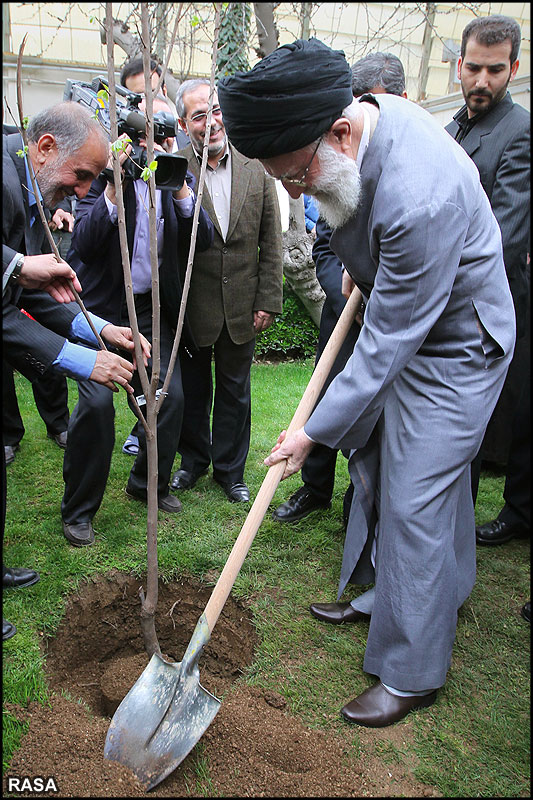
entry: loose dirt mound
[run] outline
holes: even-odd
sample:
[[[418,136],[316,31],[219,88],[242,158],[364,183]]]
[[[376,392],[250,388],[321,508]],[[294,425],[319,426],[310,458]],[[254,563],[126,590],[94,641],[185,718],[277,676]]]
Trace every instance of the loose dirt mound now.
[[[307,728],[287,712],[285,699],[274,692],[262,691],[234,682],[252,661],[256,637],[249,611],[229,598],[200,660],[201,685],[223,700],[219,713],[191,753],[173,773],[149,793],[153,796],[170,797],[190,796],[293,797],[421,796],[434,795],[433,791],[415,782],[408,773],[392,778],[378,761],[365,758],[364,769],[340,738]],[[85,797],[134,797],[146,794],[127,767],[103,760],[104,743],[113,711],[147,665],[140,632],[138,589],[142,581],[117,573],[91,581],[71,599],[56,636],[46,643],[46,669],[52,694],[50,707],[31,702],[28,709],[11,709],[18,718],[29,721],[29,729],[4,778],[4,792],[8,789],[8,777],[53,777],[59,793],[38,792],[36,796]],[[175,661],[180,661],[211,592],[210,588],[186,579],[159,587],[158,636],[163,653]],[[28,792],[15,791],[16,796],[30,796]]]

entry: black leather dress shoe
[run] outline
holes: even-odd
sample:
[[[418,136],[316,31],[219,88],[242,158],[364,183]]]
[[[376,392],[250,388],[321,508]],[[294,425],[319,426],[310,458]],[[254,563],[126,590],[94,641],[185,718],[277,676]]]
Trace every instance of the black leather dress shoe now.
[[[23,568],[8,568],[3,577],[3,588],[19,588],[32,585],[38,582],[40,578],[39,574],[34,570]]]
[[[95,533],[91,522],[86,522],[70,524],[63,521],[62,524],[64,535],[69,542],[75,546],[82,546],[93,545],[95,541]]]
[[[54,441],[55,441],[58,446],[62,449],[66,449],[68,436],[68,431],[64,431],[58,434],[52,434],[48,433],[47,436]]]
[[[521,615],[523,619],[530,623],[531,619],[531,610],[530,605],[531,605],[530,601],[529,601],[524,604],[524,605],[521,610]]]
[[[353,623],[362,620],[369,620],[371,616],[353,608],[350,603],[345,602],[343,603],[329,603],[321,604],[319,603],[310,605],[310,612],[316,618],[322,621],[333,624]]]
[[[182,490],[191,489],[196,484],[197,480],[209,471],[206,469],[199,472],[191,472],[185,469],[179,469],[174,475],[170,484],[170,488],[173,490]]]
[[[529,535],[529,528],[522,523],[508,523],[499,519],[495,519],[480,526],[476,527],[476,541],[478,545],[497,545],[502,544],[514,538],[522,538]]]
[[[227,497],[230,502],[249,502],[250,498],[249,490],[245,483],[241,482],[223,482],[215,479],[223,489]]]
[[[342,716],[348,721],[365,727],[386,727],[404,718],[410,711],[431,706],[435,701],[437,694],[435,690],[426,695],[415,695],[403,697],[392,694],[379,682],[365,691],[341,709]]]
[[[331,503],[322,501],[313,493],[311,489],[304,485],[299,489],[284,503],[275,510],[272,515],[275,520],[282,522],[295,522],[306,516],[313,511],[320,508],[325,509],[330,508]]]
[[[169,494],[163,497],[158,495],[158,508],[169,513],[176,513],[182,511],[182,505],[178,498]],[[127,486],[125,490],[126,495],[131,498],[147,504],[147,499],[146,492],[138,492]]]
[[[16,627],[11,623],[3,618],[3,642],[15,635],[17,631]]]
[[[5,457],[5,461],[6,465],[7,465],[13,462],[15,458],[15,454],[20,448],[19,444],[13,445],[4,445]]]

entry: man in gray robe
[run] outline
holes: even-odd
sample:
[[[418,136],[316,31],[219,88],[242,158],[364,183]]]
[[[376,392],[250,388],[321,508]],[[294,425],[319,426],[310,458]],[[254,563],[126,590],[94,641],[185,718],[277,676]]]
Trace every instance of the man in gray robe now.
[[[304,427],[287,438],[283,432],[266,465],[287,459],[284,478],[298,471],[315,442],[351,451],[350,468],[354,492],[344,551],[339,598],[349,579],[362,584],[375,582],[364,668],[380,680],[342,708],[343,717],[362,726],[381,727],[400,720],[411,710],[433,704],[450,665],[459,607],[470,594],[475,578],[475,527],[469,470],[504,381],[515,342],[513,306],[504,268],[500,233],[476,169],[464,151],[425,110],[396,96],[367,94],[355,101],[351,95],[351,72],[342,54],[313,39],[280,47],[248,71],[220,80],[217,92],[229,137],[240,152],[260,159],[268,173],[281,180],[293,198],[305,192],[318,198],[321,214],[334,230],[330,246],[345,266],[344,294],[356,283],[366,302],[364,325],[344,370],[334,379]],[[352,621],[366,616],[352,607]]]

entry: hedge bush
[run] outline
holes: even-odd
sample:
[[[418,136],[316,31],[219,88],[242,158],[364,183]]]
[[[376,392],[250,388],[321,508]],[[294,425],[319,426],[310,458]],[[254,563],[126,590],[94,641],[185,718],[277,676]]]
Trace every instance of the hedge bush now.
[[[255,356],[268,357],[303,358],[314,357],[316,351],[319,331],[309,316],[304,306],[285,280],[284,282],[283,293],[283,310],[268,329],[256,337]]]

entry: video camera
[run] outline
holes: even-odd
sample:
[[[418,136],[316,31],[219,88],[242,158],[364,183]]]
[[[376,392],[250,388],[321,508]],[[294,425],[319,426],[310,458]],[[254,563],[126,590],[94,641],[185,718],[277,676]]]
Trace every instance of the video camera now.
[[[123,164],[125,176],[134,180],[140,178],[142,170],[147,164],[147,150],[138,143],[146,136],[146,118],[138,107],[143,95],[128,90],[121,86],[116,85],[116,110],[119,135],[125,133],[132,139],[132,148],[130,156]],[[63,97],[65,101],[77,102],[94,113],[110,136],[110,124],[109,103],[97,95],[102,90],[109,92],[107,80],[101,76],[93,78],[91,83],[67,79]],[[157,189],[178,191],[183,185],[188,165],[187,159],[181,155],[157,152],[153,154],[158,166],[155,175]],[[160,111],[153,114],[154,139],[160,145],[167,138],[175,136],[175,121],[172,113]],[[103,172],[108,181],[113,182],[113,171],[107,167]]]

